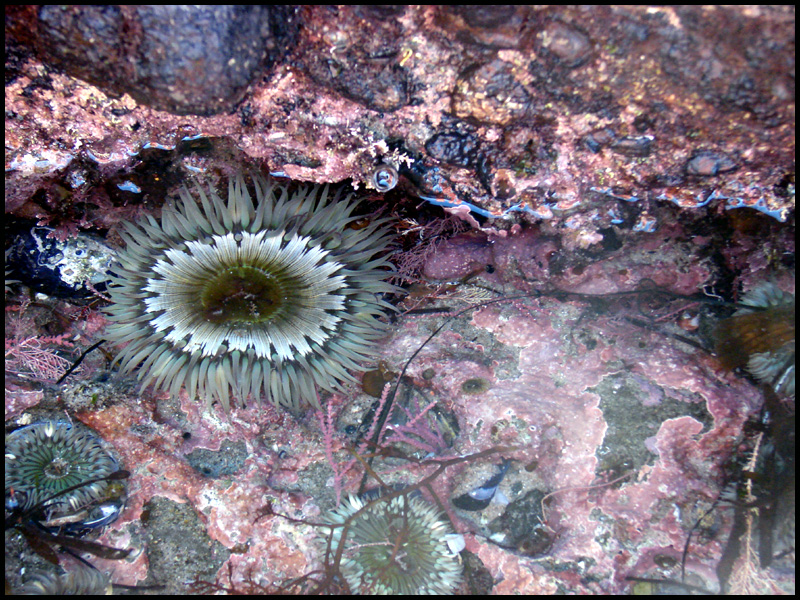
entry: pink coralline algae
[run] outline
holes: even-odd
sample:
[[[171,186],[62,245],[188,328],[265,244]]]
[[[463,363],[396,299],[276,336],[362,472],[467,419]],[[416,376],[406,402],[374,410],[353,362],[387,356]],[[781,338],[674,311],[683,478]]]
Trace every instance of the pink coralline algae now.
[[[101,540],[114,545],[146,548],[142,539],[143,510],[155,498],[165,498],[180,504],[186,504],[198,514],[209,539],[218,542],[231,553],[220,573],[233,578],[233,584],[250,578],[270,587],[305,572],[316,556],[310,544],[315,532],[310,526],[298,526],[273,517],[262,520],[260,511],[270,505],[277,512],[298,518],[309,517],[319,513],[306,497],[287,491],[298,486],[298,474],[313,463],[323,461],[319,439],[312,434],[305,440],[289,434],[299,425],[270,407],[235,412],[227,420],[221,413],[203,418],[199,406],[184,397],[179,410],[162,408],[151,414],[152,406],[120,405],[101,411],[83,413],[78,417],[107,439],[112,439],[124,466],[131,471],[129,501],[122,519],[105,533]],[[187,464],[187,455],[198,447],[219,450],[222,440],[245,440],[248,456],[234,476],[215,478],[207,477]],[[133,585],[144,581],[149,570],[147,552],[143,552],[134,562],[96,560],[95,564],[112,573],[114,582]],[[185,581],[158,581],[177,593],[191,582]],[[168,557],[159,567],[162,573],[176,557]],[[178,427],[185,417],[191,420],[191,426]],[[282,458],[279,448],[290,449],[291,454]],[[270,432],[271,444],[265,444],[264,432]],[[192,544],[187,533],[185,544]],[[154,416],[162,422],[155,424]],[[266,566],[264,557],[270,557]]]
[[[177,148],[181,158],[165,172],[215,170],[205,152],[186,155],[198,138],[221,143],[221,156],[230,161],[231,149],[292,178],[318,182],[353,180],[372,188],[383,188],[371,176],[380,162],[398,170],[402,181],[413,164],[418,195],[444,206],[468,208],[478,215],[545,219],[555,224],[580,221],[576,243],[594,239],[602,225],[592,213],[632,207],[642,228],[654,227],[653,204],[657,202],[689,213],[711,208],[734,212],[745,206],[786,222],[794,208],[794,13],[787,6],[749,7],[637,6],[536,6],[490,7],[486,15],[452,5],[401,6],[388,10],[361,6],[257,7],[119,7],[14,5],[6,17],[6,118],[7,210],[40,218],[54,203],[41,197],[63,195],[64,178],[89,222],[101,218],[100,199],[126,206],[133,193],[97,182],[124,172],[149,197],[152,186],[145,165],[154,152]],[[97,47],[82,52],[89,36]]]
[[[426,291],[402,300],[372,370],[403,375],[395,401],[399,406],[378,444],[379,454],[366,485],[415,485],[443,461],[456,460],[422,491],[437,496],[465,543],[466,586],[478,569],[489,573],[494,593],[621,593],[630,591],[630,577],[680,580],[681,556],[692,532],[685,559],[686,582],[715,592],[721,588],[717,572],[734,520],[731,507],[714,505],[735,476],[730,470],[749,450],[745,425],[759,415],[765,397],[755,381],[722,368],[703,332],[720,319],[717,290],[726,272],[735,273],[730,289],[748,288],[769,272],[784,291],[794,291],[792,270],[774,266],[777,250],[793,248],[791,238],[781,231],[750,244],[745,222],[726,240],[702,222],[665,219],[653,234],[608,227],[590,249],[572,244],[570,234],[544,224],[498,230],[500,223],[472,223],[473,231],[446,236],[453,228],[431,225],[419,214],[402,226],[441,234],[421,249],[408,242],[415,261],[403,274]],[[91,559],[118,584],[164,583],[175,594],[192,585],[267,592],[305,574],[325,572],[316,523],[344,497],[358,492],[372,435],[357,436],[377,421],[365,416],[376,399],[350,383],[341,394],[320,396],[321,410],[291,415],[257,403],[229,411],[195,402],[182,388],[177,399],[151,390],[131,393],[132,382],[113,372],[108,380],[102,354],[95,351],[55,394],[31,380],[11,380],[6,416],[22,425],[32,409],[68,412],[114,446],[130,475],[128,503],[120,519],[104,531],[101,543],[140,550],[130,562]],[[97,339],[103,318],[89,308],[69,312],[56,334],[86,349]],[[489,503],[452,503],[480,488],[502,471]],[[771,568],[762,577],[785,585],[787,577]],[[479,292],[485,304],[470,308],[465,299]],[[32,318],[26,335],[46,339]],[[448,431],[431,424],[445,415],[453,420]],[[756,274],[742,270],[751,258]],[[392,388],[377,389],[385,402]],[[397,454],[413,455],[414,461],[398,460]],[[193,523],[176,529],[175,521]]]
[[[541,556],[524,556],[524,543],[503,550],[468,534],[467,549],[476,553],[500,580],[494,589],[498,593],[551,593],[557,589],[607,593],[625,590],[625,576],[656,576],[656,566],[638,561],[649,548],[680,554],[693,521],[716,500],[724,477],[722,467],[737,447],[743,423],[760,406],[760,393],[747,383],[721,371],[710,356],[658,333],[645,331],[613,314],[580,321],[585,309],[578,302],[562,303],[545,299],[476,309],[462,336],[490,335],[496,343],[518,350],[517,377],[508,377],[508,368],[479,346],[467,351],[452,333],[430,343],[412,367],[413,375],[433,366],[437,373],[434,383],[439,394],[452,400],[463,426],[461,452],[502,444],[519,448],[509,455],[517,460],[499,488],[511,507],[533,490],[551,493],[543,523],[552,533],[552,549]],[[714,588],[713,563],[721,554],[719,538],[691,546],[687,568],[703,578],[703,585]],[[502,516],[505,506],[496,502],[481,513],[462,514],[469,530],[492,531],[492,522]],[[417,323],[408,323],[395,339],[390,353],[403,356],[422,339]],[[488,377],[492,388],[474,399],[460,388],[465,378]],[[612,429],[627,431],[637,444],[613,446],[606,441]],[[614,402],[629,402],[630,413],[625,419],[614,408]],[[513,535],[498,532],[493,538],[502,548]],[[464,490],[457,484],[468,472],[454,478],[457,493]],[[623,383],[631,377],[639,389]],[[624,481],[605,485],[621,475]],[[492,474],[496,465],[480,472]],[[523,466],[534,465],[529,473]]]
[[[374,218],[397,217],[396,283],[409,289],[387,327],[387,337],[370,368],[404,375],[397,394],[407,412],[384,437],[372,471],[389,485],[418,483],[440,461],[481,455],[450,465],[423,493],[435,493],[466,543],[464,589],[501,593],[627,593],[634,577],[681,580],[683,549],[687,584],[722,592],[717,572],[736,522],[736,508],[716,500],[738,483],[755,442],[747,424],[758,421],[768,395],[748,373],[727,371],[712,354],[708,333],[746,293],[767,280],[794,294],[795,184],[794,13],[791,7],[583,6],[408,7],[312,6],[281,11],[294,43],[275,48],[268,71],[258,69],[224,94],[189,98],[189,108],[125,94],[97,74],[51,69],[62,62],[43,25],[64,26],[81,14],[106,14],[111,32],[133,31],[131,46],[152,62],[141,42],[153,34],[136,9],[17,6],[6,13],[6,214],[20,229],[48,223],[62,239],[89,228],[120,248],[119,222],[158,217],[163,201],[186,183],[218,184],[242,169],[320,183],[350,181],[358,190],[384,191],[364,199]],[[319,398],[323,419],[314,410],[292,416],[255,404],[225,412],[196,402],[182,388],[175,398],[147,389],[132,393],[133,382],[107,366],[106,348],[95,349],[62,384],[41,358],[73,361],[103,338],[102,292],[82,306],[37,297],[18,281],[7,295],[6,329],[13,335],[6,379],[6,430],[41,417],[78,419],[115,446],[130,476],[127,508],[100,541],[141,550],[133,562],[92,560],[118,584],[165,584],[172,594],[205,580],[220,590],[268,593],[294,578],[324,571],[315,524],[344,494],[357,493],[369,444],[358,434],[376,421],[366,416],[375,399],[355,384]],[[479,488],[502,468],[507,469],[488,507],[463,511],[450,501]],[[758,579],[790,588],[793,575],[749,562]],[[423,413],[456,421],[447,436],[431,428]],[[213,92],[201,78],[177,82],[174,90]],[[212,57],[206,44],[200,64],[244,68]],[[11,560],[32,554],[18,535]],[[21,332],[10,330],[15,311],[27,311]],[[247,48],[263,49],[258,26]],[[29,565],[10,566],[18,580]]]
[[[680,578],[680,558],[690,530],[719,497],[727,477],[725,466],[738,455],[744,424],[762,407],[762,393],[753,383],[724,370],[711,354],[668,334],[687,334],[673,323],[690,301],[673,298],[678,308],[609,300],[599,307],[585,294],[539,291],[520,297],[511,286],[532,287],[549,273],[548,283],[577,280],[576,289],[619,291],[621,283],[606,276],[627,268],[632,274],[622,292],[667,270],[668,250],[655,254],[656,240],[640,240],[628,261],[614,253],[584,266],[583,273],[597,273],[598,282],[558,262],[554,240],[524,232],[472,247],[478,253],[504,245],[508,253],[487,256],[497,268],[481,275],[486,286],[507,286],[507,299],[465,312],[434,337],[408,366],[405,377],[427,400],[454,412],[461,430],[452,447],[437,447],[441,460],[506,446],[507,451],[453,466],[431,484],[466,541],[466,551],[491,574],[495,593],[621,593],[631,589],[627,577]],[[176,593],[198,578],[239,590],[255,585],[266,591],[322,567],[315,521],[336,503],[334,488],[356,492],[360,468],[341,474],[330,467],[354,462],[344,425],[359,422],[372,400],[354,388],[331,400],[331,418],[321,420],[312,412],[299,419],[265,405],[233,410],[227,417],[220,408],[206,409],[182,393],[179,404],[160,393],[129,397],[117,387],[117,397],[103,406],[82,408],[76,417],[115,445],[123,466],[130,471],[128,504],[123,515],[100,539],[107,544],[144,550],[132,562],[92,560],[118,583],[165,582]],[[177,557],[157,558],[145,540],[152,526],[155,498],[187,507],[204,529],[202,544],[221,548],[210,573],[187,575],[185,581],[154,581]],[[689,546],[686,563],[689,582],[713,590],[719,589],[715,571],[730,527],[731,511],[717,508]],[[402,313],[380,356],[387,369],[398,373],[445,317]],[[489,480],[503,464],[507,470],[490,504],[482,510],[463,511],[449,502]],[[425,475],[424,469],[402,463],[374,465],[387,482],[412,484]],[[190,454],[208,450],[232,467],[229,473],[213,477],[192,465]],[[687,281],[704,282],[710,268],[701,260],[686,272]],[[429,260],[452,260],[456,254],[445,251]],[[234,462],[232,443],[242,449],[242,459]],[[181,544],[199,544],[187,533]]]
[[[456,280],[481,271],[492,262],[492,254],[489,242],[485,235],[471,232],[447,241],[435,254],[435,258],[428,260],[424,266],[424,273],[427,278],[435,280]]]
[[[610,252],[595,260],[575,259],[575,253],[564,249],[559,239],[536,228],[530,228],[517,233],[502,235],[468,232],[448,240],[425,262],[423,274],[431,280],[458,280],[480,275],[489,282],[526,284],[545,281],[563,291],[591,294],[603,294],[634,290],[645,280],[662,289],[685,295],[694,293],[711,278],[712,268],[707,260],[697,258],[697,248],[691,249],[687,244],[675,241],[683,233],[677,227],[663,227],[654,235],[635,240],[622,251]],[[572,256],[569,267],[564,268],[564,255]]]
[[[712,238],[690,235],[675,222],[647,235],[629,236],[594,252],[574,251],[546,230],[530,229],[501,236],[487,232],[459,235],[429,257],[423,273],[434,279],[467,281],[497,294],[488,304],[460,316],[424,347],[407,371],[417,382],[427,378],[427,393],[453,406],[463,431],[456,446],[461,454],[499,445],[515,448],[502,456],[514,459],[488,508],[455,511],[470,550],[496,576],[495,592],[551,593],[555,592],[618,593],[631,589],[630,577],[681,580],[681,558],[686,546],[685,583],[716,591],[722,583],[716,573],[727,544],[734,511],[716,503],[732,476],[730,465],[746,453],[745,424],[759,414],[764,392],[753,383],[724,369],[710,351],[710,341],[702,334],[709,307],[720,300],[714,293],[720,266],[709,258]],[[387,351],[389,367],[395,369],[424,342],[435,324],[417,316],[404,322]],[[453,500],[480,488],[503,464],[498,459],[464,467],[439,488]],[[465,391],[464,383],[480,378],[488,389],[474,397]],[[759,574],[772,585],[791,584],[779,570]],[[774,276],[793,288],[792,274],[779,271]]]
[[[509,235],[486,234],[479,232],[469,232],[450,239],[441,246],[433,256],[425,263],[423,272],[426,277],[433,280],[456,280],[500,269],[506,271],[511,271],[514,264],[526,277],[540,279],[548,275],[547,266],[550,258],[556,251],[558,247],[553,239],[541,235],[535,227],[520,233]]]

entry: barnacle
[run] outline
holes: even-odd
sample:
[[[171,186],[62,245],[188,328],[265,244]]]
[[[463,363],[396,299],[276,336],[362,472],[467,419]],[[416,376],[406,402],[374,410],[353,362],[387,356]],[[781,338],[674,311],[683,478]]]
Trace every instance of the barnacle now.
[[[25,511],[47,500],[46,506],[49,518],[75,512],[97,500],[105,497],[109,484],[103,481],[89,484],[47,501],[51,497],[70,487],[95,479],[105,477],[118,470],[118,463],[106,450],[101,439],[85,428],[63,422],[50,421],[31,425],[18,429],[6,436],[5,457],[5,485],[6,495],[25,499],[19,503]]]
[[[254,181],[256,200],[254,204],[241,175],[230,181],[227,203],[211,188],[208,194],[197,188],[200,204],[183,188],[179,201],[165,205],[160,223],[152,218],[125,227],[126,248],[119,255],[120,265],[110,292],[108,339],[126,346],[115,359],[127,373],[140,366],[139,380],[175,395],[185,385],[190,397],[200,396],[209,405],[217,399],[228,412],[233,398],[243,403],[249,397],[296,409],[305,401],[317,406],[316,388],[337,390],[345,380],[355,380],[349,372],[361,370],[360,362],[370,357],[387,328],[381,317],[393,308],[379,297],[397,290],[385,281],[391,274],[391,266],[383,256],[392,236],[385,220],[374,220],[364,227],[349,227],[356,203],[340,190],[331,196],[329,187],[311,186],[292,190],[257,177]]]
[[[370,182],[377,191],[384,193],[392,189],[397,185],[399,177],[398,174],[397,169],[390,164],[382,163],[374,168],[371,174]]]
[[[353,593],[394,594],[451,594],[462,580],[462,566],[457,555],[447,542],[455,537],[450,526],[435,507],[419,497],[398,496],[387,501],[379,499],[358,516],[350,518],[367,505],[367,501],[355,496],[348,496],[339,507],[328,514],[327,521],[331,526],[331,547],[333,554],[344,543],[340,570]],[[349,518],[350,523],[345,539],[342,526]]]

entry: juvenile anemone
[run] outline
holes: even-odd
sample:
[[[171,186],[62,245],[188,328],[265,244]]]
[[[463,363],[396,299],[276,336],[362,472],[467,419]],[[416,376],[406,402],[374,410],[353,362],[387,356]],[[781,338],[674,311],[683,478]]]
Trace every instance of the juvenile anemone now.
[[[105,477],[118,470],[118,463],[104,448],[102,440],[86,429],[64,422],[43,422],[18,429],[6,436],[5,459],[5,487],[7,498],[13,489],[14,498],[23,498],[22,509],[26,510],[70,487],[94,479]],[[104,496],[109,484],[105,482],[97,482],[81,487],[48,502],[47,506],[50,517],[76,512]]]
[[[461,386],[461,390],[465,393],[474,395],[483,393],[490,389],[490,384],[487,380],[480,378],[471,378],[464,381]]]
[[[356,517],[351,519],[346,538],[342,539],[344,527],[331,527],[331,550],[334,556],[341,543],[345,544],[339,569],[353,593],[392,594],[451,594],[461,584],[462,566],[456,553],[447,543],[458,537],[453,533],[448,523],[434,506],[418,497],[399,496],[388,501],[378,501]],[[342,525],[368,503],[356,496],[349,496],[339,507],[328,514],[327,522],[332,525]]]
[[[35,572],[28,581],[18,592],[22,595],[112,595],[112,586],[109,576],[96,569],[83,567],[73,572],[60,575],[43,571]]]
[[[379,297],[397,290],[385,281],[392,273],[384,255],[392,235],[384,220],[375,220],[362,228],[348,227],[357,203],[340,191],[329,198],[329,187],[309,186],[290,193],[287,188],[255,178],[255,206],[241,176],[230,181],[227,203],[212,188],[208,194],[197,188],[200,204],[183,188],[179,201],[165,205],[160,223],[151,217],[137,225],[125,224],[126,249],[120,253],[118,268],[110,294],[108,339],[126,346],[116,359],[126,373],[140,366],[139,380],[176,395],[184,385],[191,397],[201,396],[209,405],[218,399],[227,413],[234,398],[242,403],[250,397],[297,410],[303,400],[317,406],[316,387],[333,391],[354,377],[349,372],[362,370],[360,362],[370,357],[387,328],[381,317],[393,308]]]
[[[763,283],[744,295],[739,308],[733,316],[720,322],[714,333],[717,353],[728,368],[745,366],[751,374],[764,383],[771,386],[778,394],[790,396],[795,395],[795,295],[785,293],[772,283]]]

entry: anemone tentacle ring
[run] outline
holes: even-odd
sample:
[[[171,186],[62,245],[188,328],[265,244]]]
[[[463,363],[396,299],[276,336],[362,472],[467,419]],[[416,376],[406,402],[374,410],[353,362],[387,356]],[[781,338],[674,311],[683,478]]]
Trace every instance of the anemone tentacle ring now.
[[[181,191],[179,201],[165,205],[160,222],[151,217],[136,224],[125,224],[126,248],[119,254],[119,266],[110,293],[108,340],[125,345],[116,359],[124,372],[138,368],[143,387],[150,384],[175,396],[184,385],[190,396],[203,398],[208,405],[219,400],[227,413],[233,401],[265,400],[294,410],[306,403],[317,405],[317,388],[336,390],[373,355],[376,345],[386,334],[385,314],[394,309],[381,296],[397,291],[387,280],[393,270],[385,255],[393,235],[387,221],[379,219],[362,228],[349,227],[357,201],[339,191],[332,194],[328,186],[287,187],[255,177],[255,204],[241,175],[230,181],[227,203],[212,189],[207,193],[198,187],[199,204],[186,188]]]

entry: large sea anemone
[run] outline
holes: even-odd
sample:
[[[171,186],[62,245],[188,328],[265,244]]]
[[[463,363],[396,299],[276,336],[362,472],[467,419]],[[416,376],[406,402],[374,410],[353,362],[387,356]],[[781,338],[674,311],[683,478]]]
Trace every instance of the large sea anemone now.
[[[339,568],[352,592],[359,594],[423,595],[438,594],[452,594],[461,582],[462,566],[456,551],[451,547],[458,537],[438,509],[420,497],[399,496],[387,501],[379,500],[354,517],[368,502],[358,497],[349,495],[339,507],[329,513],[326,520],[330,525],[330,547],[334,556],[340,545],[345,544]],[[343,526],[349,519],[349,527],[345,536]]]
[[[291,191],[286,187],[255,177],[255,204],[241,176],[230,180],[227,203],[211,188],[208,194],[198,187],[199,202],[184,188],[178,201],[164,206],[160,223],[151,217],[136,224],[126,224],[124,236],[127,246],[119,255],[120,266],[110,289],[108,340],[126,345],[116,359],[126,373],[138,367],[142,388],[150,384],[175,396],[184,385],[191,397],[200,396],[208,405],[218,400],[227,412],[233,399],[243,404],[248,397],[295,409],[305,401],[317,406],[317,387],[336,391],[371,355],[387,329],[382,317],[393,308],[380,297],[397,289],[386,281],[393,271],[384,256],[393,234],[384,219],[356,225],[352,214],[357,202],[340,190],[331,195],[329,186],[310,186]]]
[[[16,430],[6,436],[5,453],[5,488],[7,496],[13,492],[15,498],[23,498],[22,509],[27,510],[70,487],[95,479],[105,477],[119,469],[118,463],[107,451],[102,440],[86,428],[61,421],[48,421],[27,426]],[[46,506],[49,518],[76,512],[105,496],[109,483],[102,481],[86,485],[48,501]]]

